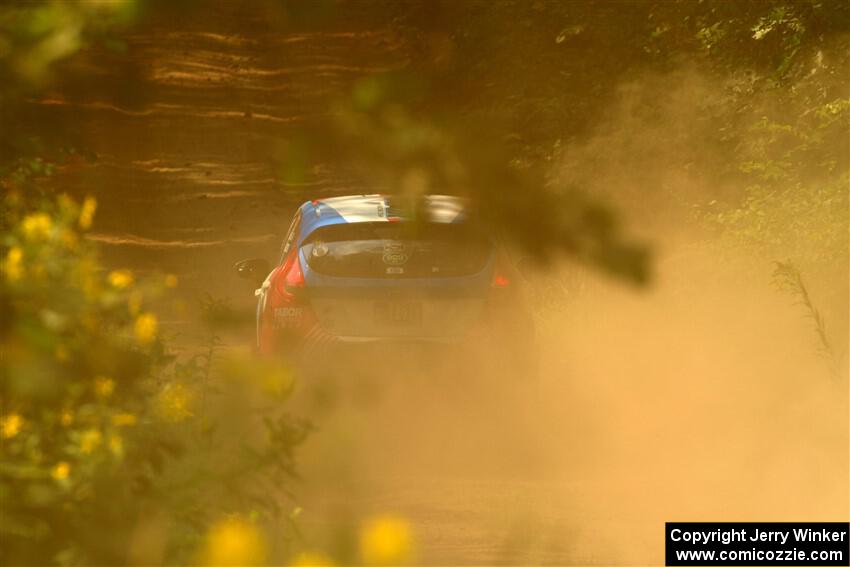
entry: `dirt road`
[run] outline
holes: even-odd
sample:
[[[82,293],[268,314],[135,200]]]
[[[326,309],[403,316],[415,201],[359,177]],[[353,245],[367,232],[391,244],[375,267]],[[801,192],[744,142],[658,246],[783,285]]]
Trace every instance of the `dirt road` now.
[[[371,511],[401,513],[416,525],[423,564],[543,563],[547,564],[660,564],[664,520],[841,520],[846,514],[847,488],[846,402],[818,377],[803,327],[781,298],[765,299],[761,286],[699,289],[700,279],[684,274],[685,287],[667,294],[662,281],[651,303],[617,291],[580,313],[571,311],[569,328],[557,320],[544,327],[544,402],[532,407],[494,401],[486,384],[463,392],[433,381],[453,374],[435,371],[433,359],[425,358],[370,378],[394,382],[377,406],[351,402],[329,417],[302,457],[304,475],[316,489],[305,495],[305,522],[319,528],[326,519]],[[93,233],[109,266],[174,273],[180,277],[179,293],[190,305],[207,293],[251,312],[251,289],[232,272],[233,262],[248,257],[273,258],[293,210],[305,198],[374,191],[354,183],[336,163],[308,163],[298,179],[281,170],[292,140],[322,117],[333,97],[346,96],[360,78],[412,64],[411,48],[398,30],[356,27],[309,33],[282,33],[258,20],[230,21],[225,14],[183,22],[148,24],[126,39],[137,82],[121,103],[103,96],[97,81],[73,94],[59,90],[32,101],[27,112],[76,134],[95,159],[65,166],[51,182],[75,196],[94,195],[100,204]],[[106,58],[99,58],[91,74],[107,85],[121,80]],[[798,395],[804,376],[807,395]]]
[[[334,97],[347,96],[360,78],[408,65],[410,54],[396,30],[350,30],[289,34],[233,31],[224,17],[183,30],[164,25],[150,26],[127,38],[128,56],[139,69],[141,94],[123,106],[105,98],[95,84],[71,97],[59,90],[32,101],[29,111],[36,120],[54,122],[77,136],[91,159],[66,165],[50,183],[75,196],[95,195],[99,206],[91,238],[101,243],[105,263],[111,267],[127,267],[139,274],[154,271],[176,274],[181,282],[177,293],[191,306],[207,293],[249,313],[253,300],[250,286],[236,277],[232,267],[236,260],[251,257],[273,258],[295,207],[307,198],[375,191],[355,184],[333,163],[309,163],[304,178],[292,183],[280,170],[287,141],[322,117]],[[484,432],[497,416],[490,409],[473,409],[473,428],[463,403],[438,412],[436,405],[405,417],[407,439],[389,439],[379,430],[402,416],[385,406],[373,420],[368,407],[342,411],[326,424],[329,440],[306,450],[304,477],[312,479],[329,469],[325,449],[338,446],[340,433],[354,418],[359,435],[349,440],[352,452],[362,456],[346,459],[348,474],[316,480],[317,492],[305,496],[305,523],[321,523],[349,512],[402,513],[416,525],[421,559],[428,563],[455,564],[489,563],[517,559],[532,545],[558,564],[567,558],[558,523],[575,512],[551,501],[558,488],[528,477],[528,467],[505,472],[502,465],[516,463],[515,456],[476,465],[482,442],[492,444],[484,452],[493,457],[502,445],[485,439],[508,433],[512,422],[502,422],[503,431]],[[425,421],[441,415],[462,430],[476,429],[450,449]],[[164,321],[167,332],[192,334],[176,321]],[[428,383],[430,363],[423,361],[418,386]],[[115,70],[106,65],[96,73],[106,83]],[[590,558],[569,548],[570,559]],[[528,531],[538,532],[544,523],[543,538],[529,537]]]

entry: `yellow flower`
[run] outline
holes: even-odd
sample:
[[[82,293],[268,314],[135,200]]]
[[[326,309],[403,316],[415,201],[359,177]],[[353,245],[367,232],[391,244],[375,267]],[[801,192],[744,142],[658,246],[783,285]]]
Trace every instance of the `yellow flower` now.
[[[113,425],[118,426],[131,426],[137,424],[137,418],[134,414],[128,413],[119,413],[112,416],[111,420]]]
[[[27,239],[34,240],[44,239],[48,237],[53,226],[53,222],[49,215],[45,213],[35,213],[24,217],[22,224],[22,229]]]
[[[164,284],[167,288],[175,288],[178,284],[178,280],[177,276],[172,274],[165,275]]]
[[[122,457],[124,453],[124,449],[123,440],[120,436],[113,434],[109,438],[109,448],[113,455],[118,458]]]
[[[410,563],[413,555],[413,537],[411,528],[408,522],[404,519],[392,516],[380,516],[367,521],[361,529],[360,538],[360,550],[361,558],[366,565],[401,565]]]
[[[109,273],[108,280],[111,285],[117,289],[124,289],[132,285],[134,280],[131,272],[127,270],[117,270]]]
[[[0,434],[5,439],[9,439],[15,437],[20,431],[24,423],[23,418],[19,415],[15,413],[4,416],[0,422]]]
[[[95,212],[97,208],[97,202],[95,198],[91,197],[87,197],[84,201],[82,207],[79,218],[79,226],[84,230],[90,229]]]
[[[162,419],[172,422],[178,422],[192,416],[193,414],[190,408],[194,397],[191,391],[184,385],[180,383],[171,383],[166,385],[156,398],[156,411]]]
[[[296,556],[292,562],[288,564],[288,567],[334,567],[334,563],[326,556],[320,553],[310,552],[305,552]]]
[[[72,412],[66,409],[60,415],[60,422],[62,426],[67,427],[73,424],[74,420],[74,416]]]
[[[252,524],[239,519],[227,519],[214,525],[207,534],[201,555],[201,565],[212,567],[260,565],[264,563],[267,553],[266,543],[260,531]]]
[[[23,251],[18,247],[12,247],[7,254],[2,268],[10,281],[15,281],[21,278],[22,274],[22,266],[21,266],[23,255]]]
[[[81,434],[80,441],[80,450],[85,454],[89,454],[91,453],[100,446],[102,439],[102,434],[99,430],[93,429],[88,429]]]
[[[134,326],[134,333],[137,340],[140,344],[145,345],[149,344],[154,341],[157,334],[158,324],[156,316],[150,313],[141,313],[136,319]]]
[[[70,465],[66,462],[63,461],[58,463],[53,467],[51,471],[51,475],[55,480],[60,481],[64,480],[68,478],[70,474]]]
[[[102,398],[106,398],[112,395],[114,391],[115,385],[115,381],[109,378],[100,376],[95,379],[94,390],[97,395]]]

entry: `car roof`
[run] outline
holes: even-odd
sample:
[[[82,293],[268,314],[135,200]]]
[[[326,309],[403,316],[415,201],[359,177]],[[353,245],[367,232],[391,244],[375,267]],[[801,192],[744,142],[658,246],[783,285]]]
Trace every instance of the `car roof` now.
[[[401,206],[398,198],[379,194],[335,197],[304,202],[300,208],[302,219],[299,242],[319,228],[339,224],[345,224],[369,222],[389,222],[409,220],[408,215],[409,209]],[[444,195],[424,195],[418,202],[416,208],[417,214],[422,214],[427,222],[442,223],[458,223],[466,220],[469,210],[468,200],[460,197]]]

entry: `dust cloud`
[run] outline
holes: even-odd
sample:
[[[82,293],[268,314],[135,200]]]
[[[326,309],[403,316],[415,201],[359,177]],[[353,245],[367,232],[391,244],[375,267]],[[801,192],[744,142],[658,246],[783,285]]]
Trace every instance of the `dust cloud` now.
[[[693,196],[724,193],[674,165],[688,152],[704,166],[714,158],[711,148],[697,149],[698,133],[686,132],[698,108],[689,101],[719,95],[709,82],[690,71],[661,81],[667,96],[650,128],[635,110],[635,95],[647,96],[646,83],[625,87],[621,103],[598,135],[569,149],[558,174],[596,190],[635,215],[636,232],[655,245],[656,279],[648,289],[637,290],[613,283],[566,262],[529,275],[524,284],[536,316],[540,362],[539,382],[517,386],[525,377],[503,375],[469,352],[379,347],[346,354],[330,380],[301,384],[319,431],[303,453],[305,523],[320,537],[319,548],[346,547],[321,518],[345,522],[371,510],[401,513],[417,525],[421,563],[662,564],[664,521],[839,521],[847,517],[850,479],[846,350],[840,347],[832,360],[820,351],[806,311],[771,285],[772,256],[727,242],[720,233],[688,216]],[[847,326],[847,275],[825,266],[803,273],[840,346]]]
[[[662,273],[654,289],[641,293],[598,282],[546,315],[539,325],[542,375],[538,386],[515,390],[515,376],[479,375],[469,360],[405,349],[372,351],[347,362],[336,382],[318,385],[311,399],[329,411],[317,418],[318,433],[305,448],[301,469],[315,493],[305,497],[306,521],[326,515],[337,519],[388,509],[408,516],[419,529],[425,564],[451,562],[660,563],[664,547],[658,544],[664,521],[839,521],[848,514],[848,448],[846,376],[835,376],[815,349],[807,323],[786,297],[770,290],[766,275],[747,262],[721,266],[693,252],[674,266],[680,283],[670,284]],[[548,280],[564,277],[562,273],[539,276]],[[715,273],[709,282],[704,277],[706,269]]]

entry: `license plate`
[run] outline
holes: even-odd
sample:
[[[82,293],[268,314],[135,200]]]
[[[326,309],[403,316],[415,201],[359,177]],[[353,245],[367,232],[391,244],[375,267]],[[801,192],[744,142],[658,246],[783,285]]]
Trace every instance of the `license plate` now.
[[[375,315],[376,321],[380,324],[404,326],[420,325],[422,318],[422,307],[421,302],[411,301],[391,301],[389,302],[379,302],[375,304]]]

